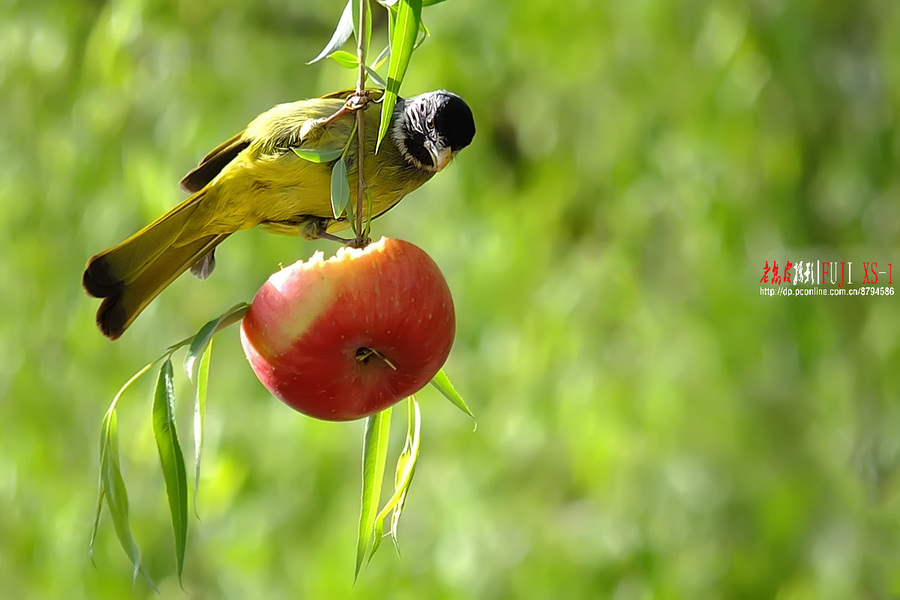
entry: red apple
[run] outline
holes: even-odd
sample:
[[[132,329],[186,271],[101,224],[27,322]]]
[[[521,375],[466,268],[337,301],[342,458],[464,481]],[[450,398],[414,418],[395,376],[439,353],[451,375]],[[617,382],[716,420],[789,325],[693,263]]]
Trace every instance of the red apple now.
[[[374,414],[422,389],[439,370],[448,357],[455,333],[455,315],[450,290],[437,265],[423,250],[406,241],[384,238],[362,249],[342,248],[327,261],[319,251],[308,262],[300,261],[272,275],[256,295],[241,326],[243,349],[258,378],[274,395],[293,408],[315,418],[342,422]]]

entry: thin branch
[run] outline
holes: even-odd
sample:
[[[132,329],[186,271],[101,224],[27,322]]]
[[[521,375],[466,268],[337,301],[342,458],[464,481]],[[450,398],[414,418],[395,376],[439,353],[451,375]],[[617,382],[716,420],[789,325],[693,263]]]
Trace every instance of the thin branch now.
[[[365,107],[356,111],[358,140],[357,165],[358,192],[356,208],[356,246],[359,247],[367,243],[363,229],[363,203],[366,187],[364,176],[364,158],[365,150],[364,146],[365,134]],[[368,0],[360,0],[359,5],[360,9],[357,57],[358,61],[358,76],[356,93],[359,101],[365,98],[366,91],[365,86],[367,73],[365,68],[366,62],[365,34],[367,25],[366,21]]]

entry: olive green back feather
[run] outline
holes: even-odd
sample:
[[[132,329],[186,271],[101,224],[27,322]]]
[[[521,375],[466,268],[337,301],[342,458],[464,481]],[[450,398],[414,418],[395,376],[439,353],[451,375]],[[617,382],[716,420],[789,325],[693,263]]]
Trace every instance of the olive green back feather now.
[[[343,91],[320,98],[278,105],[251,121],[246,130],[217,146],[180,182],[183,188],[194,193],[190,198],[114,248],[97,255],[90,260],[83,277],[84,288],[95,297],[105,298],[96,317],[103,333],[115,340],[150,302],[179,275],[199,261],[204,261],[196,271],[206,274],[215,262],[204,257],[233,232],[261,225],[277,233],[310,237],[345,229],[348,225],[346,217],[333,218],[330,196],[331,173],[334,163],[315,163],[299,157],[292,148],[327,150],[347,148],[348,184],[351,190],[357,190],[358,155],[355,141],[347,145],[355,130],[356,116],[352,111],[332,119],[352,91]],[[410,165],[393,142],[383,144],[377,156],[374,152],[381,111],[374,104],[365,111],[365,179],[371,198],[373,218],[382,214],[427,180],[434,174]]]

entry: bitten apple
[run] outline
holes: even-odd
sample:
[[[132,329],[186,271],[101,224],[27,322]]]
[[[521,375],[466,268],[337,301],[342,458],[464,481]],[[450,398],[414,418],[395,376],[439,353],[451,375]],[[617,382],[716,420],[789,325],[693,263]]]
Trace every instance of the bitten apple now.
[[[422,389],[440,369],[448,357],[455,334],[455,313],[449,288],[437,265],[423,250],[406,241],[385,238],[362,249],[342,248],[327,261],[319,251],[309,261],[300,261],[272,275],[256,295],[242,324],[241,337],[244,351],[260,381],[279,399],[304,414],[324,420],[345,421],[371,415]]]

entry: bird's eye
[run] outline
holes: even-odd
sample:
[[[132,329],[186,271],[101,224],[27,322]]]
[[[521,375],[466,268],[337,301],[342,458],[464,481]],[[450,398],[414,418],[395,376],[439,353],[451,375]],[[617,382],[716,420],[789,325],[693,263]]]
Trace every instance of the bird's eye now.
[[[434,119],[435,118],[429,118],[427,121],[427,126],[429,130],[433,130],[435,126]]]

